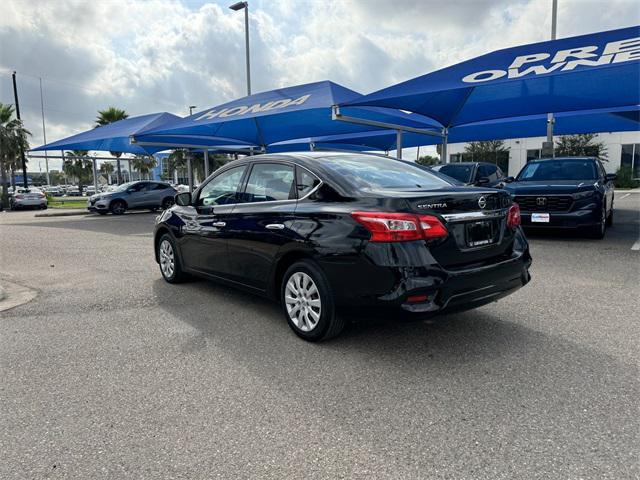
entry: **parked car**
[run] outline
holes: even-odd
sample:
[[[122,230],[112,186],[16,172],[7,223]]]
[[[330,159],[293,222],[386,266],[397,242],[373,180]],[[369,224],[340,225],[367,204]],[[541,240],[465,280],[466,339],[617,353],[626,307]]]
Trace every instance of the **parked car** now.
[[[498,166],[494,164],[486,162],[455,162],[457,163],[440,164],[433,166],[432,169],[455,179],[463,184],[496,188],[503,188],[506,176]]]
[[[85,196],[89,196],[93,195],[97,193],[96,190],[95,186],[91,185],[87,185],[89,186],[84,187],[83,191],[83,195]]]
[[[528,244],[519,225],[519,211],[508,193],[499,190],[463,186],[413,164],[379,156],[326,152],[253,156],[230,162],[211,175],[193,194],[179,193],[175,205],[157,218],[155,232],[155,256],[165,281],[175,283],[192,274],[240,286],[252,292],[280,298],[288,325],[302,338],[313,341],[336,336],[343,327],[344,317],[335,315],[335,308],[347,305],[353,308],[387,306],[416,314],[431,314],[477,307],[507,295],[526,284],[530,278],[528,271],[531,261]]]
[[[45,192],[50,195],[54,197],[59,197],[63,196],[64,192],[63,191],[60,187],[56,186],[50,186],[46,188]]]
[[[146,181],[136,181],[123,184],[111,191],[93,195],[88,199],[87,206],[88,210],[97,212],[101,214],[106,214],[110,212],[117,215],[133,209],[149,209],[153,211],[160,208],[166,209],[173,205],[176,190],[166,183]]]
[[[81,196],[81,193],[78,186],[72,185],[73,186],[68,186],[66,189],[65,195],[68,196]]]
[[[516,203],[520,206],[523,226],[529,227],[585,229],[593,238],[603,238],[607,227],[613,224],[614,206],[614,186],[615,174],[607,174],[600,160],[596,158],[557,157],[550,159],[542,159],[531,161],[525,165],[515,179],[509,177],[505,189],[513,195]]]
[[[11,210],[15,210],[28,207],[46,209],[48,205],[48,202],[45,194],[39,189],[35,187],[30,187],[26,188],[22,187],[16,187],[15,191],[9,200],[10,208]]]

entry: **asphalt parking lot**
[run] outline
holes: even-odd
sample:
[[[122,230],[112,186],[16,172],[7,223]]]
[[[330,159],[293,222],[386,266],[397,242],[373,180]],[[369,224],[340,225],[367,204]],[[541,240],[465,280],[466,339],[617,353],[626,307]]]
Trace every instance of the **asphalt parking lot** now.
[[[570,235],[532,235],[532,282],[510,297],[474,311],[442,317],[438,322],[402,323],[393,318],[361,319],[334,341],[318,344],[303,343],[289,330],[277,304],[208,282],[198,281],[175,286],[164,283],[153,257],[150,235],[155,215],[144,213],[102,217],[34,218],[34,212],[0,212],[0,280],[36,290],[36,298],[0,314],[0,452],[0,478],[264,478],[631,479],[640,477],[640,331],[638,327],[640,262],[640,194],[618,195],[615,225],[601,242]]]

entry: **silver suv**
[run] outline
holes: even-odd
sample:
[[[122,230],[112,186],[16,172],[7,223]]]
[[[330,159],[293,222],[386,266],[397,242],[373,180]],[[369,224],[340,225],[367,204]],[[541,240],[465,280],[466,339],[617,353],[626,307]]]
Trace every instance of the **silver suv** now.
[[[111,191],[94,195],[89,198],[87,204],[88,210],[104,215],[110,212],[117,215],[123,214],[127,209],[149,209],[154,211],[160,208],[166,209],[172,206],[174,202],[174,197],[177,191],[167,183],[148,181],[136,181],[123,184]]]

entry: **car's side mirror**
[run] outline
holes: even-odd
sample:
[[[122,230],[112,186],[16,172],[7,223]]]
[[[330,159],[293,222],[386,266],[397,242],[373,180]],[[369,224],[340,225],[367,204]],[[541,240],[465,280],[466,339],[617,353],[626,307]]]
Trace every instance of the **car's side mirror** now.
[[[617,177],[617,175],[612,173],[610,173],[605,175],[605,181],[609,182],[610,181],[614,181]]]
[[[175,201],[175,204],[181,206],[189,206],[191,203],[191,193],[187,192],[181,192],[183,193],[179,193],[174,197]]]
[[[476,180],[476,185],[486,185],[490,183],[490,181],[489,179],[485,177],[481,177]]]
[[[503,182],[507,183],[511,183],[515,181],[515,178],[512,176],[508,176],[504,178],[503,177]]]

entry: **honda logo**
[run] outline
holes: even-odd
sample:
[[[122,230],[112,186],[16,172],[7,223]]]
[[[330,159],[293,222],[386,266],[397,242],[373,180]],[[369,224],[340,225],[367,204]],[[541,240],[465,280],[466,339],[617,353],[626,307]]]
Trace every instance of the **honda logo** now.
[[[536,200],[536,205],[539,206],[545,206],[547,202],[547,201],[546,197],[537,197]]]

